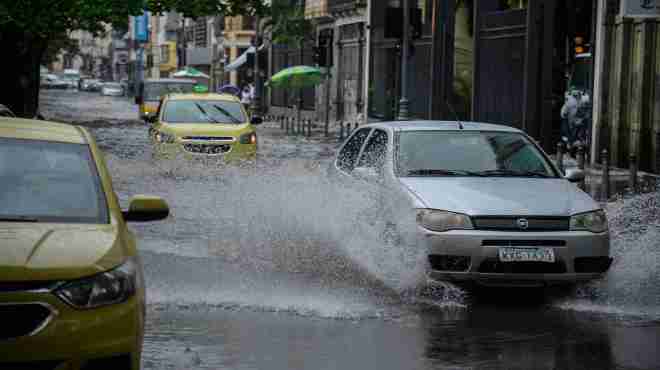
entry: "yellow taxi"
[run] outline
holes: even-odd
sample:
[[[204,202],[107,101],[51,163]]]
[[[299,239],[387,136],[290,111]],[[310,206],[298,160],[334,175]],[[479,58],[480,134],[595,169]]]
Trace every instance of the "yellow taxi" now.
[[[153,115],[157,112],[158,105],[162,97],[170,93],[187,93],[192,92],[197,83],[194,79],[177,79],[147,79],[138,85],[135,101],[139,108],[139,119],[146,119],[148,116]]]
[[[257,153],[257,134],[254,126],[262,123],[261,118],[257,117],[250,118],[243,105],[234,95],[201,92],[184,94],[169,94],[162,99],[156,115],[147,117],[147,121],[151,123],[149,131],[152,142],[156,144],[156,156],[169,158],[177,154],[183,154],[187,158],[215,158],[230,162],[249,160],[255,160]]]
[[[138,196],[132,198],[128,209],[122,211],[111,183],[111,178],[102,155],[89,132],[83,128],[64,124],[14,118],[0,117],[0,260],[0,369],[50,369],[61,370],[106,369],[140,369],[145,317],[145,287],[135,237],[125,223],[132,221],[152,221],[166,218],[170,212],[167,205],[160,197]]]

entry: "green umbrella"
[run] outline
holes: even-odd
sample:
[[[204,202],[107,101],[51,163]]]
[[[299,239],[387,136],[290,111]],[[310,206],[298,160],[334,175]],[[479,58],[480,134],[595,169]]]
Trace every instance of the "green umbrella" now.
[[[204,78],[208,79],[210,77],[202,72],[194,68],[190,67],[187,67],[183,69],[179,71],[178,71],[172,75],[173,77]]]
[[[290,89],[296,89],[315,86],[323,82],[323,72],[318,68],[307,66],[295,66],[283,70],[273,75],[266,85],[269,86]]]

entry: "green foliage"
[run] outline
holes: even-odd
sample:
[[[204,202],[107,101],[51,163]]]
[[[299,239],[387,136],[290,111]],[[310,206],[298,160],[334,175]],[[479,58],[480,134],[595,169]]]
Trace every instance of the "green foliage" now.
[[[155,13],[160,14],[169,11],[175,11],[182,14],[187,17],[196,18],[202,16],[212,16],[220,14],[227,16],[245,15],[266,17],[270,15],[271,8],[269,1],[263,0],[146,0],[147,8]]]
[[[22,0],[13,2],[5,1],[0,4],[0,31],[7,32],[22,32],[27,39],[38,39],[49,40],[53,38],[58,38],[71,31],[80,29],[96,34],[103,32],[105,24],[125,24],[128,20],[128,15],[138,13],[142,5],[142,0]]]
[[[304,8],[300,6],[291,6],[282,1],[276,1],[272,6],[270,23],[272,36],[274,43],[281,44],[299,46],[312,32],[312,25],[304,16]]]

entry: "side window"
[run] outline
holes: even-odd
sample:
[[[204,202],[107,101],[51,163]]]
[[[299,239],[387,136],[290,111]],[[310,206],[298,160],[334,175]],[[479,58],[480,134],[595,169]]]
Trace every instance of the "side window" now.
[[[357,167],[366,167],[380,169],[382,168],[385,162],[388,142],[388,136],[386,132],[381,130],[375,130],[370,137],[368,142],[358,163]]]
[[[360,130],[353,135],[339,153],[337,161],[337,166],[342,170],[348,172],[352,171],[357,161],[357,158],[364,143],[369,133],[370,129],[366,128]]]

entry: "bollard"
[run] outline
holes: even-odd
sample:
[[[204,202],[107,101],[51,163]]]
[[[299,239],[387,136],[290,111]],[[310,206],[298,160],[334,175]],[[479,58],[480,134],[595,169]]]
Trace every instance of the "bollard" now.
[[[609,156],[607,149],[602,150],[603,175],[602,173],[602,197],[605,202],[609,201],[610,195],[610,178],[609,173],[610,169]]]
[[[278,117],[278,119],[280,123],[280,127],[283,131],[284,129],[284,122],[283,117],[279,116],[281,117]]]
[[[288,117],[285,118],[286,131],[286,135],[289,135],[291,130],[291,125],[290,118]]]
[[[308,120],[308,129],[307,136],[310,137],[312,136],[312,120]]]
[[[638,184],[637,180],[638,172],[638,165],[637,158],[635,154],[631,154],[629,158],[630,163],[629,166],[629,172],[630,170],[629,177],[629,186],[630,190],[634,195],[638,190]]]
[[[342,140],[344,139],[344,130],[345,130],[343,121],[341,121],[339,122],[340,126],[340,130],[339,139]]]
[[[564,145],[562,141],[560,141],[557,145],[557,150],[556,159],[557,165],[562,175],[566,174],[565,173],[564,164]]]
[[[578,169],[582,170],[583,172],[585,169],[585,146],[581,141],[578,145],[577,152],[577,163]],[[581,180],[579,184],[580,189],[585,190],[586,188],[586,177],[585,175],[585,179]]]

